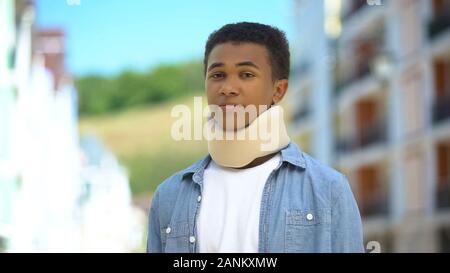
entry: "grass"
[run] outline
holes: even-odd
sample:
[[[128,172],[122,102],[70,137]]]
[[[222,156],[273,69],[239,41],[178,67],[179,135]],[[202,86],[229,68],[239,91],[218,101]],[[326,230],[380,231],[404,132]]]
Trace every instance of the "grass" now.
[[[131,190],[134,196],[149,195],[166,178],[178,171],[187,167],[208,153],[205,141],[176,141],[171,138],[171,126],[176,119],[170,116],[172,107],[177,104],[184,104],[193,109],[193,97],[189,96],[154,106],[131,110],[106,116],[82,118],[79,122],[80,134],[91,133],[99,137],[109,149],[115,153],[121,162],[129,170]]]

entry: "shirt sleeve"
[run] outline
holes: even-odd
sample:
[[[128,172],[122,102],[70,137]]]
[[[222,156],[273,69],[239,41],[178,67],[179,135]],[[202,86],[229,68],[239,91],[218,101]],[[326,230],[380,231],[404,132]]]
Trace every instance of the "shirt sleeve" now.
[[[147,247],[147,253],[159,253],[163,252],[162,247],[161,236],[160,232],[159,211],[159,195],[157,189],[152,199],[152,200],[149,212],[148,226]]]
[[[355,199],[347,179],[343,174],[341,179],[333,185],[332,195],[333,205],[332,204],[331,234],[332,252],[364,252],[362,223],[360,213]]]

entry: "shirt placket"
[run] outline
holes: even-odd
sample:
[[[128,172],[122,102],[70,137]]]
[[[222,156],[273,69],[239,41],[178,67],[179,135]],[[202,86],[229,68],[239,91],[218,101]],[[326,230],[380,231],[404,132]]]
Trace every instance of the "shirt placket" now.
[[[280,161],[279,165],[271,172],[264,186],[263,194],[262,196],[260,212],[259,227],[258,251],[258,252],[262,253],[266,253],[269,249],[267,243],[268,245],[268,234],[270,215],[270,211],[271,197],[273,196],[272,192],[273,182],[273,177],[276,172],[280,169],[282,165],[282,161]]]

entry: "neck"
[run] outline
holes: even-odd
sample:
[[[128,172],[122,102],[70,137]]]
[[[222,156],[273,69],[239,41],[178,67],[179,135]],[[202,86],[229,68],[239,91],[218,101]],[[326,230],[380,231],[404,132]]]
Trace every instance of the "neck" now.
[[[231,168],[242,169],[254,167],[262,164],[269,160],[278,152],[289,144],[290,139],[287,133],[287,129],[283,117],[283,110],[281,106],[277,106],[263,112],[247,127],[232,134],[233,139],[223,139],[223,129],[217,124],[216,120],[212,119],[207,123],[208,127],[208,150],[213,160],[219,165]],[[262,133],[262,129],[266,130],[266,135],[269,139],[263,139]],[[218,131],[221,135],[217,135]]]
[[[269,160],[277,154],[277,152],[261,157],[257,158],[247,165],[236,169],[245,169],[255,167],[264,163]]]

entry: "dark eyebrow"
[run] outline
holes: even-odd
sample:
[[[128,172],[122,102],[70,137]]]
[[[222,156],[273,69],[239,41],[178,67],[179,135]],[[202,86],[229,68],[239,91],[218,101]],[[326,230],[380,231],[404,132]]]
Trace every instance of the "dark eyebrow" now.
[[[254,63],[250,61],[246,61],[238,63],[234,66],[238,67],[239,66],[249,66],[253,67],[257,69],[259,69],[259,67]],[[208,68],[208,72],[209,71],[217,67],[223,67],[224,65],[224,63],[218,62],[219,63],[215,63],[211,64]]]
[[[246,62],[241,62],[236,64],[236,66],[251,66],[255,68],[259,69],[259,67],[257,65],[250,61],[244,61]]]
[[[224,63],[215,63],[211,64],[208,68],[208,72],[209,71],[217,67],[221,67],[224,66]]]

